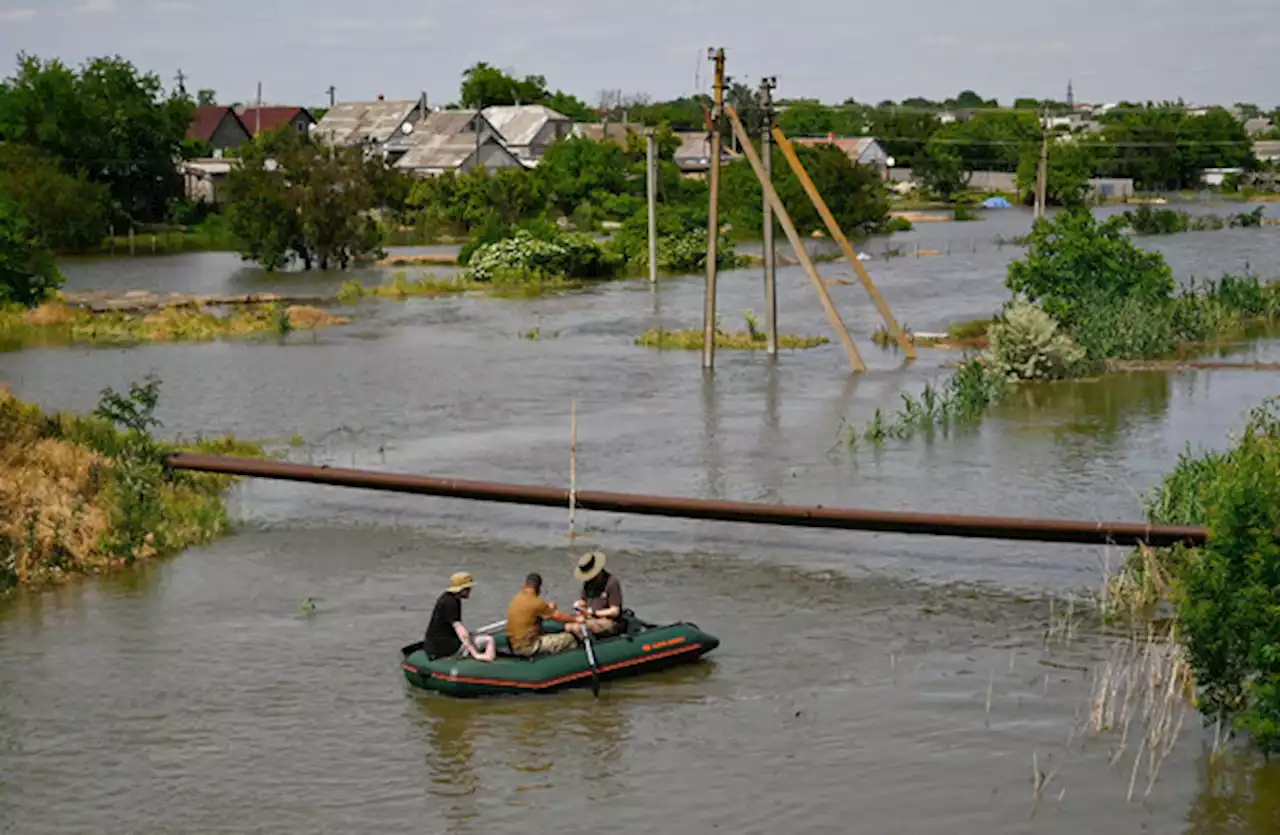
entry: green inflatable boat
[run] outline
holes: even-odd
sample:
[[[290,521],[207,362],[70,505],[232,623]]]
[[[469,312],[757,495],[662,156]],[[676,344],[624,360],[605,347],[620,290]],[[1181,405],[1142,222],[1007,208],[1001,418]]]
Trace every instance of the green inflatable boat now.
[[[496,635],[497,658],[492,662],[455,658],[428,659],[420,642],[402,648],[404,675],[413,686],[453,696],[462,697],[555,691],[573,687],[590,686],[592,679],[591,666],[581,645],[564,652],[530,659],[509,654],[506,635]],[[612,637],[592,640],[600,681],[632,676],[697,660],[718,647],[719,639],[702,631],[692,623],[680,622],[663,626],[647,623],[626,612],[621,633]],[[546,632],[563,631],[563,626],[552,621],[543,621]]]

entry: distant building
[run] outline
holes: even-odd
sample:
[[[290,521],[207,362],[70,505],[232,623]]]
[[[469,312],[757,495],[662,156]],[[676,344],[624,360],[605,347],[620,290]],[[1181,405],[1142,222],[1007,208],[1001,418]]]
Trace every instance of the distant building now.
[[[889,171],[895,161],[890,157],[874,137],[837,137],[833,133],[824,138],[813,138],[807,137],[793,139],[794,143],[805,146],[832,145],[844,152],[852,162],[875,168],[882,179],[888,179]]]
[[[235,159],[212,158],[185,160],[178,163],[178,172],[183,179],[184,193],[187,199],[193,202],[202,202],[215,205],[223,203],[225,199],[223,193],[224,184],[231,168],[239,162]]]
[[[1253,142],[1253,149],[1254,155],[1260,162],[1280,162],[1280,140],[1261,140]]]
[[[425,120],[428,111],[425,92],[420,98],[412,100],[386,100],[381,97],[371,102],[340,102],[326,112],[314,131],[314,135],[323,141],[346,147],[363,147],[380,152],[393,163],[408,150],[411,133]]]
[[[696,179],[704,178],[710,167],[711,153],[709,134],[701,132],[676,132],[674,136],[682,142],[675,152],[673,161],[684,176]],[[721,145],[721,165],[726,164],[738,159],[739,155],[732,151],[725,142]]]
[[[251,133],[240,119],[232,108],[224,106],[207,106],[196,108],[195,116],[188,127],[185,138],[189,140],[207,142],[218,153],[250,141],[252,137]]]
[[[473,110],[438,110],[433,112],[408,135],[405,151],[394,164],[398,169],[423,176],[436,176],[447,171],[464,173],[480,165],[490,169],[523,167],[524,162],[504,145],[498,132],[483,114]]]
[[[624,145],[631,135],[642,135],[645,128],[644,124],[636,123],[612,122],[606,120],[598,123],[573,123],[571,134],[595,141],[612,140]]]
[[[1246,132],[1250,137],[1254,137],[1270,133],[1276,128],[1268,118],[1251,118],[1244,121],[1244,128]]]
[[[571,135],[574,123],[566,116],[542,105],[524,105],[520,106],[494,106],[486,108],[482,111],[485,118],[500,135],[502,142],[511,153],[524,161],[537,161],[559,137]]]
[[[254,137],[262,133],[270,133],[286,126],[297,133],[305,134],[316,121],[307,108],[287,106],[265,106],[260,108],[252,107],[244,107],[237,109],[237,116]]]
[[[1105,200],[1127,200],[1135,195],[1135,187],[1134,180],[1130,178],[1092,178],[1088,181],[1090,194],[1094,199]]]

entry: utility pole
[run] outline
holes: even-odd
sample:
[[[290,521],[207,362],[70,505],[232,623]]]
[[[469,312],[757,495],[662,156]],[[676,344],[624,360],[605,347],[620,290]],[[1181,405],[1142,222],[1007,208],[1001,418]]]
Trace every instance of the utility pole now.
[[[651,284],[656,285],[657,280],[656,253],[657,226],[656,221],[657,163],[656,137],[654,128],[650,127],[645,129],[647,173],[646,181],[648,212],[648,247],[649,279]]]
[[[185,83],[186,77],[182,69],[179,68],[176,75],[177,87],[177,92],[180,97],[186,97]]]
[[[255,116],[255,138],[261,135],[261,120],[262,98],[262,83],[260,80],[257,85],[257,90]]]
[[[773,209],[767,196],[763,196],[763,257],[766,303],[767,352],[771,356],[777,355],[777,327],[776,276]],[[762,114],[761,145],[762,164],[766,176],[772,181],[772,162],[771,133],[773,118],[772,90],[776,88],[776,77],[761,78],[758,99]]]
[[[712,370],[714,366],[716,311],[717,248],[719,227],[718,214],[721,145],[720,124],[723,111],[725,52],[723,48],[708,49],[708,57],[714,64],[714,106],[711,114],[710,135],[709,208],[704,319],[704,341],[702,363],[704,370]]]
[[[336,106],[336,88],[333,84],[326,91],[329,98],[329,108],[332,109]]]
[[[1042,140],[1039,164],[1037,174],[1034,217],[1038,220],[1044,217],[1046,207],[1047,185],[1048,137],[1048,118],[1046,109],[1043,113],[1041,122]]]

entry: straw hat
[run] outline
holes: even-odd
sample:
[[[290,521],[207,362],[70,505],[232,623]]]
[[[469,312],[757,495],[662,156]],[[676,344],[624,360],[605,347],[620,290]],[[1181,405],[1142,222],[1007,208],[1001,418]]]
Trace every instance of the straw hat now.
[[[592,551],[580,557],[574,571],[574,576],[577,580],[585,582],[592,580],[605,568],[606,556],[602,551]]]
[[[466,572],[457,572],[450,576],[450,584],[447,591],[453,593],[458,593],[473,586],[473,580],[471,574]]]

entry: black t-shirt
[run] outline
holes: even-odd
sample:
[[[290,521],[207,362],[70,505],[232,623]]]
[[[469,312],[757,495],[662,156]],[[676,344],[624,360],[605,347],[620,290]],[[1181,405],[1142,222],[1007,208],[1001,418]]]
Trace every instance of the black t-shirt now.
[[[424,638],[424,649],[430,659],[451,656],[461,648],[462,644],[455,631],[453,624],[462,620],[462,610],[461,599],[454,593],[445,591],[437,600]]]

